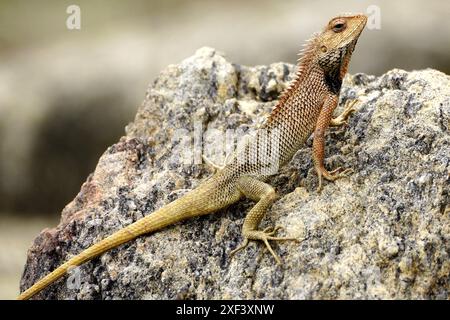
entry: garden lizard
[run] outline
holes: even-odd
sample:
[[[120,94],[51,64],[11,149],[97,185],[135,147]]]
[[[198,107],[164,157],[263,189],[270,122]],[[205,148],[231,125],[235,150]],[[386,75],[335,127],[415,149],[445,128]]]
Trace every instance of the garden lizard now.
[[[71,268],[79,265],[109,250],[144,234],[150,233],[185,219],[214,212],[227,207],[245,197],[257,202],[244,219],[242,230],[243,243],[231,252],[231,255],[246,247],[250,240],[262,241],[280,265],[280,261],[268,241],[297,240],[293,238],[275,236],[280,226],[271,227],[260,231],[258,227],[267,210],[275,200],[276,196],[274,188],[265,182],[269,176],[276,174],[279,168],[287,164],[305,141],[313,134],[313,162],[319,178],[318,189],[322,189],[322,179],[333,180],[347,175],[351,170],[338,168],[330,172],[324,166],[324,135],[328,126],[338,126],[344,124],[351,113],[355,110],[352,103],[347,104],[342,114],[332,119],[332,114],[338,103],[340,90],[353,51],[359,37],[367,22],[367,16],[360,14],[338,16],[330,20],[322,32],[314,35],[307,43],[298,62],[298,68],[294,79],[282,95],[274,109],[262,127],[231,156],[224,167],[187,194],[100,241],[75,256],[20,294],[19,299],[28,299],[64,275]]]

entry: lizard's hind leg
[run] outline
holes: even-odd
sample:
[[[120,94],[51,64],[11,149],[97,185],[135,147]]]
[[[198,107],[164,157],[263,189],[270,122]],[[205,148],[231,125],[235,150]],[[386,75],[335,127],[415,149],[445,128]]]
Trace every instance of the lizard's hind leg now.
[[[244,239],[243,243],[239,247],[232,251],[230,255],[232,256],[237,252],[245,248],[248,244],[250,240],[258,240],[263,241],[269,251],[274,257],[278,264],[281,264],[281,260],[275,253],[269,243],[269,240],[279,241],[290,240],[299,240],[295,238],[285,237],[275,237],[274,234],[278,230],[283,228],[280,226],[270,227],[263,230],[259,230],[257,229],[268,208],[272,205],[276,198],[275,189],[268,184],[249,176],[242,176],[238,182],[238,188],[245,196],[257,202],[247,215],[244,221],[242,232]]]

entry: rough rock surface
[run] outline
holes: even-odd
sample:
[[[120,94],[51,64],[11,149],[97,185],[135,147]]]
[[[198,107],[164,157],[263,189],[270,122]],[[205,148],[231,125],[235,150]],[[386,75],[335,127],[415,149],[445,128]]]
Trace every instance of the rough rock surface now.
[[[379,77],[358,74],[346,77],[341,96],[341,103],[357,97],[361,103],[345,128],[330,129],[327,135],[326,164],[330,169],[340,165],[354,168],[352,176],[325,185],[321,195],[316,192],[317,178],[312,166],[309,141],[282,172],[271,180],[280,196],[263,222],[263,227],[277,223],[285,226],[285,233],[304,240],[300,243],[278,243],[273,246],[284,262],[284,267],[277,266],[261,243],[254,243],[231,259],[227,256],[241,241],[241,228],[244,216],[253,202],[244,201],[218,213],[186,221],[123,245],[83,265],[77,272],[46,289],[36,298],[81,299],[244,299],[265,298],[274,299],[417,298],[448,299],[450,288],[449,152],[450,148],[450,77],[433,69],[409,72],[395,69]],[[127,134],[105,152],[75,199],[63,210],[60,224],[55,229],[46,229],[39,235],[30,249],[21,284],[24,289],[84,248],[180,196],[212,173],[212,169],[198,162],[194,136],[200,125],[214,133],[257,127],[275,104],[280,93],[286,86],[294,69],[292,65],[276,63],[269,66],[247,67],[232,64],[212,48],[203,48],[180,64],[167,67],[151,86],[134,122],[126,128]],[[181,164],[173,155],[181,150],[192,150]],[[70,280],[76,274],[82,282],[78,289],[69,289]],[[223,137],[212,138],[213,146],[222,145]],[[189,143],[180,143],[180,129],[187,130],[181,134]]]

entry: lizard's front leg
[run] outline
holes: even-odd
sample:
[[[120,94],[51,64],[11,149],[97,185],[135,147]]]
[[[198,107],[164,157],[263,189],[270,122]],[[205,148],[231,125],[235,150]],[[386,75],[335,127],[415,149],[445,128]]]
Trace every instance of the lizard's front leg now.
[[[333,181],[339,178],[343,177],[352,172],[352,169],[346,169],[344,170],[340,167],[330,172],[324,167],[324,156],[325,134],[326,130],[330,124],[333,112],[337,105],[338,99],[337,95],[329,95],[325,100],[324,104],[319,115],[316,125],[314,133],[313,148],[313,157],[314,165],[318,175],[319,182],[318,191],[322,190],[322,179],[324,178],[328,180]]]
[[[345,103],[344,110],[340,115],[335,118],[332,118],[330,122],[329,126],[340,126],[347,123],[347,121],[349,117],[352,113],[356,112],[356,108],[353,106],[359,101],[357,100],[349,100]]]
[[[263,230],[258,230],[258,227],[267,210],[276,199],[276,194],[274,188],[268,184],[249,176],[242,176],[238,182],[238,189],[247,197],[257,202],[247,215],[244,221],[242,232],[245,241],[239,247],[232,251],[230,255],[232,256],[237,252],[245,248],[248,244],[250,240],[259,240],[264,242],[266,246],[277,262],[279,264],[281,264],[281,260],[274,252],[268,241],[271,240],[279,241],[290,240],[299,240],[295,238],[283,237],[275,237],[274,234],[278,230],[283,228],[280,226],[270,227]]]

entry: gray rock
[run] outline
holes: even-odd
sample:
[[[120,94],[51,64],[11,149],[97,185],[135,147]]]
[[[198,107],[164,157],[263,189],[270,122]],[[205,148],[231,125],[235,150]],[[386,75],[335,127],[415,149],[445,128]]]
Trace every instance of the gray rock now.
[[[354,173],[333,183],[326,183],[321,195],[316,192],[317,178],[312,165],[309,141],[282,172],[271,180],[280,195],[261,227],[278,223],[285,226],[285,233],[302,239],[301,243],[277,243],[273,245],[285,264],[278,267],[261,243],[254,243],[230,260],[228,253],[241,242],[241,228],[244,217],[253,202],[244,201],[218,213],[186,221],[118,247],[85,264],[38,295],[40,299],[277,299],[448,299],[450,286],[449,152],[450,148],[450,77],[432,69],[410,72],[394,69],[379,77],[358,74],[346,77],[342,90],[340,110],[345,101],[359,98],[358,112],[352,116],[346,128],[330,129],[327,138],[327,167],[353,167]],[[199,132],[223,133],[219,137],[212,135],[210,147],[204,152],[220,162],[224,155],[217,152],[225,139],[224,133],[244,132],[261,124],[292,75],[294,66],[282,63],[255,67],[235,66],[213,49],[203,48],[178,65],[169,65],[149,88],[143,105],[119,142],[108,148],[74,200],[63,210],[60,224],[55,229],[46,229],[37,237],[29,251],[20,288],[25,289],[67,259],[93,243],[146,215],[195,187],[214,170],[200,163]],[[71,290],[78,279],[81,285]]]

